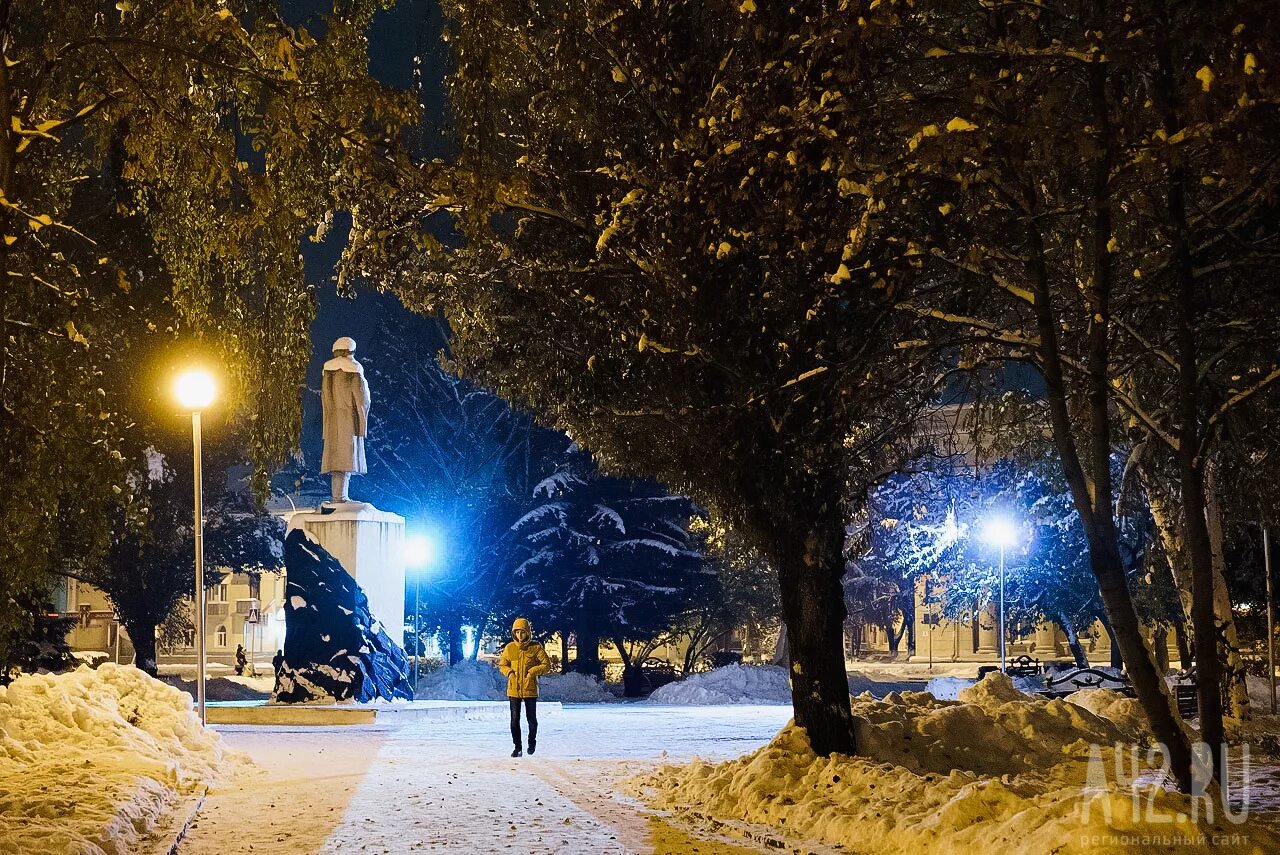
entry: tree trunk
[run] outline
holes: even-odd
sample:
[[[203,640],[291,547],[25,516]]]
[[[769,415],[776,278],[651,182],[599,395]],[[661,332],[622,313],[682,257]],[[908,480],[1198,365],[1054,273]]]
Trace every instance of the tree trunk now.
[[[1125,575],[1112,508],[1110,465],[1111,439],[1107,351],[1109,320],[1110,255],[1106,245],[1112,236],[1105,197],[1093,201],[1096,216],[1092,238],[1096,281],[1093,295],[1095,320],[1090,326],[1088,393],[1089,424],[1087,450],[1092,471],[1086,475],[1069,405],[1068,387],[1064,374],[1058,322],[1051,293],[1043,237],[1034,225],[1028,228],[1036,322],[1052,432],[1064,475],[1084,526],[1089,549],[1090,568],[1098,582],[1101,599],[1113,627],[1120,653],[1155,740],[1165,746],[1173,775],[1185,793],[1192,785],[1190,743],[1182,728],[1163,676],[1157,673],[1142,633]],[[1097,69],[1090,77],[1091,98],[1096,102],[1106,100],[1106,69]],[[1096,170],[1093,182],[1097,193],[1104,194],[1110,178],[1106,163]]]
[[[625,697],[640,697],[644,694],[643,689],[643,676],[640,669],[632,659],[622,639],[615,638],[613,642],[618,651],[623,664],[623,684]]]
[[[1211,748],[1214,778],[1222,782],[1224,737],[1221,696],[1222,686],[1217,650],[1218,642],[1214,616],[1214,589],[1212,549],[1206,518],[1202,439],[1206,439],[1201,426],[1198,324],[1201,319],[1201,304],[1193,270],[1194,262],[1191,238],[1189,234],[1186,188],[1189,179],[1184,165],[1175,159],[1169,162],[1166,175],[1166,220],[1170,241],[1170,254],[1175,288],[1169,289],[1175,299],[1177,380],[1175,407],[1177,425],[1177,460],[1192,586],[1192,623],[1196,655],[1201,739]],[[1172,48],[1167,39],[1156,39],[1156,57],[1159,70],[1155,90],[1157,107],[1164,115],[1164,130],[1171,135],[1182,127]],[[1155,33],[1171,32],[1166,21],[1157,21]]]
[[[790,650],[790,669],[795,724],[805,729],[812,749],[822,757],[833,753],[854,754],[855,742],[843,646],[843,632],[846,610],[841,579],[845,571],[843,549],[845,534],[838,497],[833,492],[826,502],[810,509],[812,516],[788,519],[783,515],[774,518],[783,528],[775,533],[774,557],[778,570],[782,608]]]
[[[460,625],[455,622],[451,622],[446,632],[448,664],[451,666],[456,665],[464,659],[463,642],[463,637]]]
[[[1169,670],[1168,639],[1168,627],[1162,624],[1156,626],[1153,635],[1152,645],[1156,660],[1156,667],[1162,673],[1167,674]]]
[[[570,631],[566,628],[561,628],[560,633],[560,642],[561,660],[560,667],[561,673],[567,673],[570,669],[569,646],[569,639]]]
[[[1205,515],[1202,472],[1194,460],[1194,453],[1185,449],[1179,452],[1183,482],[1184,519],[1187,533],[1186,540],[1192,575],[1192,623],[1196,665],[1197,691],[1201,738],[1210,748],[1214,759],[1214,777],[1221,781],[1221,748],[1225,743],[1222,702],[1223,688],[1213,598],[1213,571],[1212,550]]]
[[[126,619],[122,617],[122,621],[129,636],[135,652],[133,665],[153,677],[157,676],[156,651],[156,633],[157,623],[143,619]]]
[[[1124,667],[1124,663],[1121,656],[1118,642],[1115,631],[1104,611],[1099,617],[1102,625],[1109,639],[1110,655],[1110,659],[1109,663],[1110,667],[1120,669]]]
[[[1223,705],[1231,717],[1246,721],[1251,715],[1247,686],[1247,678],[1225,576],[1224,536],[1222,522],[1222,512],[1217,484],[1217,465],[1211,459],[1205,470],[1206,520],[1211,550],[1213,577],[1213,603],[1216,626],[1216,635],[1220,650],[1220,661],[1224,667],[1223,679],[1224,685]]]
[[[774,652],[770,662],[771,665],[785,667],[790,660],[790,654],[786,624],[783,622],[779,629],[779,634],[775,643]]]
[[[467,655],[468,660],[477,662],[479,653],[481,648],[483,636],[487,626],[488,618],[482,618],[475,630],[474,640],[470,650]]]
[[[600,637],[598,631],[581,625],[575,633],[577,652],[573,670],[597,677],[601,677],[601,663],[599,655]]]
[[[1224,678],[1225,689],[1221,703],[1235,718],[1248,718],[1250,714],[1245,671],[1226,582],[1221,511],[1214,483],[1205,483],[1205,497],[1207,514],[1206,523],[1212,553],[1214,630],[1215,643],[1220,644],[1219,661],[1226,664]],[[1183,670],[1190,666],[1190,654],[1185,637],[1186,624],[1192,622],[1193,583],[1184,534],[1185,528],[1182,516],[1177,510],[1172,491],[1162,486],[1155,475],[1144,474],[1143,480],[1154,522],[1159,533],[1179,596],[1184,620],[1180,628],[1175,621],[1175,631],[1182,630],[1179,647]],[[1185,658],[1181,655],[1185,649],[1188,654]]]
[[[906,625],[907,647],[907,653],[909,657],[914,657],[917,652],[916,607],[913,587],[911,595],[905,605],[903,614]]]
[[[1188,637],[1185,620],[1176,620],[1173,625],[1176,645],[1178,649],[1180,669],[1184,671],[1192,667],[1194,659],[1192,646]]]
[[[1059,613],[1058,622],[1067,637],[1068,647],[1078,668],[1087,668],[1089,663],[1073,622],[1063,613]]]

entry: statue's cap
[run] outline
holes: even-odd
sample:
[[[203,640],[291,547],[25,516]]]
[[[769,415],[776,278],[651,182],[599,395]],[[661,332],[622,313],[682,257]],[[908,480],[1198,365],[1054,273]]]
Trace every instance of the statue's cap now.
[[[356,349],[356,343],[354,339],[350,337],[341,337],[334,342],[332,349],[333,351],[344,350],[354,352]]]

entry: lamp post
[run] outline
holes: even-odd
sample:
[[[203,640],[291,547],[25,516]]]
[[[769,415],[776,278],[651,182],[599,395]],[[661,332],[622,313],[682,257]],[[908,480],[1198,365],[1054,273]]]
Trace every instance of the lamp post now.
[[[432,544],[424,535],[413,535],[406,540],[405,547],[406,564],[414,570],[414,606],[413,619],[414,641],[413,680],[414,693],[416,693],[419,675],[419,663],[421,655],[420,610],[420,591],[422,572],[432,558]]]
[[[199,370],[189,370],[178,377],[175,389],[176,396],[180,404],[191,413],[192,423],[194,487],[194,542],[197,675],[197,708],[202,725],[206,724],[206,646],[205,631],[206,609],[203,573],[202,465],[201,426],[201,411],[213,403],[216,392],[216,383],[209,373]]]
[[[1005,560],[1007,548],[1016,544],[1017,533],[1012,523],[1007,519],[1000,517],[992,517],[984,524],[981,538],[990,545],[998,547],[999,557],[998,643],[1001,673],[1005,672],[1006,664],[1005,621]]]

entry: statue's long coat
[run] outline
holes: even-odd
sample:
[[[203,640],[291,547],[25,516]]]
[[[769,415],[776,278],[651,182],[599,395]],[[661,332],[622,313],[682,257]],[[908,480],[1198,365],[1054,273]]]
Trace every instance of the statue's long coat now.
[[[350,356],[334,358],[325,363],[321,388],[323,423],[323,451],[321,465],[321,473],[339,472],[366,473],[365,440],[370,403],[369,390],[361,364]]]

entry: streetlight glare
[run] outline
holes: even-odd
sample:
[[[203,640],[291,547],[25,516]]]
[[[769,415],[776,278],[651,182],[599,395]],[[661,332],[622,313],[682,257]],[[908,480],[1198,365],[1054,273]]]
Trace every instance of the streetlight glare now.
[[[996,517],[986,520],[981,533],[982,540],[992,546],[1007,548],[1014,546],[1017,541],[1017,532],[1015,527],[1008,519],[1001,517]]]
[[[417,568],[425,567],[432,562],[435,556],[435,545],[430,539],[423,535],[414,535],[407,538],[405,544],[405,557],[407,565]]]
[[[202,410],[211,405],[216,395],[216,382],[211,374],[202,370],[194,369],[182,373],[177,379],[175,386],[175,392],[177,399],[182,406],[189,410]]]

